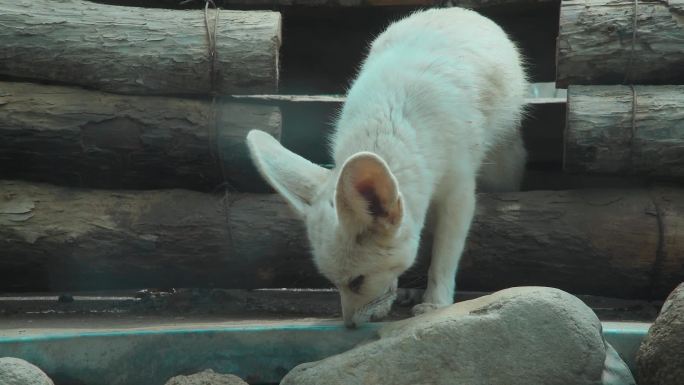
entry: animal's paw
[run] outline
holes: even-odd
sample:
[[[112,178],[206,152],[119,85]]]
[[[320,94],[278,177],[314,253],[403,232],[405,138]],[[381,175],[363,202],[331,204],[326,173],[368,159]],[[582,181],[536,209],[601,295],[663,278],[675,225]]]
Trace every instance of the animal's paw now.
[[[433,311],[437,309],[445,306],[446,305],[442,305],[433,303],[422,303],[417,305],[412,308],[412,312],[415,316],[427,313]]]

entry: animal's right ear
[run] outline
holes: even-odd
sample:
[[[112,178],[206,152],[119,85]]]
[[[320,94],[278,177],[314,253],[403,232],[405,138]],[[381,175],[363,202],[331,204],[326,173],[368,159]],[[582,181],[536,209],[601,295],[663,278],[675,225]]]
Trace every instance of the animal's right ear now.
[[[348,228],[359,233],[371,228],[387,232],[391,232],[397,229],[403,217],[403,204],[397,181],[384,160],[374,153],[366,152],[360,152],[351,156],[342,166],[336,189],[336,197],[338,217],[346,224]]]
[[[260,130],[251,130],[247,136],[247,143],[251,157],[257,168],[266,181],[279,193],[283,196],[286,200],[299,214],[303,216],[311,204],[317,190],[325,181],[330,171],[311,162],[283,147],[274,137]]]

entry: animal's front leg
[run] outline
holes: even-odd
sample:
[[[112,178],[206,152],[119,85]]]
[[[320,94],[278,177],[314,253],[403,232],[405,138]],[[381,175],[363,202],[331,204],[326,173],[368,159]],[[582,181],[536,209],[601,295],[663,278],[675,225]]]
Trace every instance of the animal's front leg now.
[[[439,201],[435,202],[436,216],[432,258],[428,274],[428,282],[422,304],[416,305],[413,309],[413,314],[421,314],[439,307],[447,306],[453,303],[456,274],[475,209],[476,198],[475,193],[475,181],[473,181],[456,186]]]

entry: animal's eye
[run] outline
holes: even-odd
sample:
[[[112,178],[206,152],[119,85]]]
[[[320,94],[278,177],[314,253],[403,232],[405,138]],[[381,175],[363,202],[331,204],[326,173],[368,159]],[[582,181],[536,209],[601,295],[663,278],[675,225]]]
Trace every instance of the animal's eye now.
[[[363,275],[359,275],[351,280],[348,284],[349,289],[353,292],[358,294],[364,281],[364,277]]]

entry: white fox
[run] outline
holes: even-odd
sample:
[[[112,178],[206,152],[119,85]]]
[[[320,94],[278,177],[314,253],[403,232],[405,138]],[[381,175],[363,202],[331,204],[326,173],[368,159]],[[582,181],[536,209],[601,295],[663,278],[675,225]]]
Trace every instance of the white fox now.
[[[453,303],[456,272],[473,216],[476,202],[476,180],[482,190],[517,190],[522,177],[526,155],[519,130],[527,84],[521,58],[516,47],[496,23],[472,11],[456,8],[420,11],[393,24],[372,43],[369,54],[349,91],[331,142],[335,169],[327,170],[287,150],[268,134],[254,129],[247,135],[247,142],[253,160],[264,177],[304,219],[317,269],[339,289],[345,326],[352,327],[387,314],[396,295],[398,277],[414,263],[428,210],[434,215],[434,240],[427,286],[422,303],[413,307],[414,315]]]

